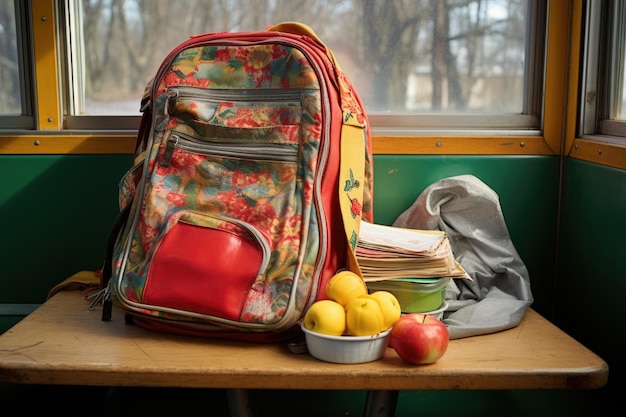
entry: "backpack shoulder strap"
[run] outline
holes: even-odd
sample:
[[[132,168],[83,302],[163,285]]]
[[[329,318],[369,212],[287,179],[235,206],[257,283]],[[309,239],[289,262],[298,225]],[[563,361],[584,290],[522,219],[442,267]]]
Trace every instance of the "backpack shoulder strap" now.
[[[283,22],[266,29],[273,31],[304,35],[315,40],[325,48],[327,55],[334,66],[339,86],[342,111],[343,115],[340,146],[341,152],[339,176],[339,199],[348,246],[348,268],[362,276],[355,254],[362,216],[365,181],[365,167],[366,149],[371,149],[371,144],[367,137],[367,130],[366,117],[361,103],[354,91],[351,83],[341,69],[332,52],[308,25],[297,22]]]

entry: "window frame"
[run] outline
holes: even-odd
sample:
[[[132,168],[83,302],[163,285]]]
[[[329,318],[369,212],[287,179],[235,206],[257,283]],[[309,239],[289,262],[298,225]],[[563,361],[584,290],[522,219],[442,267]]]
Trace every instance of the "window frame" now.
[[[603,135],[621,137],[626,141],[626,120],[616,120],[615,116],[619,110],[619,105],[616,94],[622,87],[622,78],[617,74],[624,74],[624,51],[626,47],[626,25],[621,25],[617,23],[626,21],[626,5],[613,1],[607,1],[589,0],[585,18],[584,48],[583,59],[584,73],[582,79],[584,94],[581,94],[580,103],[582,114],[579,121],[579,130],[583,136]]]
[[[626,120],[617,120],[617,115],[620,111],[621,104],[618,99],[622,97],[617,95],[617,91],[623,91],[624,73],[624,62],[626,50],[626,23],[626,5],[622,2],[616,2],[614,1],[605,5],[609,8],[607,15],[611,17],[610,22],[611,31],[609,41],[605,43],[608,47],[604,77],[609,81],[602,83],[603,88],[604,100],[602,100],[602,110],[598,124],[598,133],[614,136],[621,136],[626,142]]]
[[[482,155],[561,156],[578,158],[597,163],[626,169],[626,146],[622,143],[614,143],[577,135],[578,93],[580,89],[580,56],[583,15],[585,0],[574,0],[566,4],[566,11],[562,2],[549,1],[545,55],[545,89],[540,93],[544,96],[543,115],[543,128],[541,134],[526,136],[509,132],[476,132],[472,135],[464,130],[445,131],[436,129],[418,136],[393,132],[381,133],[373,132],[373,146],[375,154],[411,155]],[[30,2],[33,39],[33,72],[37,74],[37,83],[33,93],[36,110],[37,130],[0,130],[0,154],[133,154],[137,130],[122,131],[118,130],[104,131],[70,130],[63,128],[59,118],[64,98],[58,92],[59,71],[56,60],[59,53],[56,43],[57,35],[55,25],[60,25],[57,7],[62,3],[57,0],[38,0]],[[54,25],[40,24],[44,16],[52,16]],[[49,81],[53,86],[41,86]]]
[[[618,25],[626,15],[626,5],[614,1],[589,0],[585,2],[579,1],[580,17],[580,32],[571,35],[580,39],[580,51],[578,55],[581,75],[576,78],[579,82],[579,94],[577,94],[577,114],[569,123],[576,132],[574,139],[568,138],[567,155],[575,158],[618,168],[626,169],[626,121],[617,120],[612,116],[616,114],[615,86],[619,83],[616,74],[616,70],[624,71],[624,51],[626,47],[626,25]],[[569,93],[574,96],[575,90]]]
[[[421,112],[400,114],[400,113],[389,114],[369,112],[368,116],[374,135],[410,135],[418,137],[426,135],[457,135],[461,132],[470,136],[497,136],[502,135],[541,136],[542,116],[543,83],[541,79],[545,66],[545,43],[536,41],[545,37],[548,8],[545,2],[528,0],[529,8],[526,21],[528,38],[526,55],[524,84],[533,87],[525,89],[521,114],[475,114],[465,113],[453,114]],[[59,9],[59,18],[65,30],[63,43],[61,48],[66,50],[67,61],[63,77],[68,88],[63,88],[68,109],[64,121],[64,128],[74,130],[99,130],[110,131],[109,126],[116,126],[118,130],[133,130],[138,128],[140,116],[77,115],[77,108],[81,107],[82,99],[75,96],[75,91],[70,91],[72,87],[82,85],[81,77],[72,77],[80,65],[80,58],[74,60],[70,57],[79,56],[80,48],[76,46],[81,43],[80,35],[75,35],[82,24],[82,17],[76,0],[71,0]]]

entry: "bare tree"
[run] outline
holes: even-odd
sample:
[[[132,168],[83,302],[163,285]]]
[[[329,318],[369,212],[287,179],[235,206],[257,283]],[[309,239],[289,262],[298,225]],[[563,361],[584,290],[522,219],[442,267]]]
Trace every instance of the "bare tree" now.
[[[518,101],[511,98],[520,96],[524,54],[524,21],[526,0],[447,0],[445,15],[448,20],[448,25],[440,36],[446,39],[442,44],[446,49],[444,54],[448,92],[447,96],[449,109],[466,110],[470,108],[486,110],[493,108],[500,112],[505,108],[517,105]],[[494,15],[493,6],[499,6],[499,13]],[[503,10],[506,15],[499,15]],[[451,28],[450,22],[456,23]]]
[[[376,108],[382,110],[401,110],[405,109],[405,102],[408,76],[413,70],[416,55],[418,51],[415,47],[418,33],[423,22],[429,16],[424,13],[425,2],[415,2],[408,0],[391,0],[384,2],[373,0],[361,0],[363,23],[362,28],[365,55],[361,58],[368,69],[372,71],[373,89],[373,95],[376,100]]]
[[[440,110],[442,106],[443,88],[444,80],[449,79],[447,76],[447,69],[450,62],[449,31],[449,7],[446,0],[435,0],[432,12],[433,29],[432,42],[432,94],[431,105],[433,110]]]
[[[528,0],[237,0],[189,0],[178,2],[147,0],[84,0],[84,41],[87,97],[103,99],[141,93],[145,84],[171,49],[191,35],[209,32],[258,30],[282,21],[299,21],[310,25],[331,49],[345,59],[355,82],[370,111],[406,111],[409,94],[409,79],[419,73],[420,108],[428,106],[434,110],[484,108],[503,99],[493,92],[499,89],[517,88],[524,48],[524,5]],[[492,10],[495,5],[500,13],[496,19]],[[505,99],[510,102],[511,93]]]

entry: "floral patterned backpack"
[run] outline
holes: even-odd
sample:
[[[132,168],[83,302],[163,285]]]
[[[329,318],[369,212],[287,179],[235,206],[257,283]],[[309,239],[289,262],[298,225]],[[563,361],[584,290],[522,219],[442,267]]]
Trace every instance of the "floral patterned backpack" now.
[[[120,308],[133,323],[158,331],[265,342],[283,340],[295,333],[307,307],[325,296],[326,281],[339,270],[348,269],[360,273],[354,254],[361,219],[372,222],[372,185],[373,173],[370,129],[359,97],[329,51],[310,28],[299,23],[287,22],[256,32],[206,34],[192,37],[175,48],[165,59],[146,90],[134,164],[120,183],[120,215],[111,233],[103,274],[104,301],[103,320],[112,320],[112,305]]]

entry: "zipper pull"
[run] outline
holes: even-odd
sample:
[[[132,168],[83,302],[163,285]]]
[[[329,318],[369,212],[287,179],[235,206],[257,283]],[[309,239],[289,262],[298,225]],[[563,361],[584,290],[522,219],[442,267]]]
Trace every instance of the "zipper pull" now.
[[[170,135],[167,140],[165,150],[163,156],[159,162],[159,166],[164,167],[169,167],[173,154],[178,142],[179,138],[177,135]]]
[[[103,288],[85,297],[87,300],[91,299],[91,301],[88,308],[89,311],[93,311],[97,305],[99,303],[103,300],[105,293],[105,289]]]
[[[169,115],[175,113],[176,102],[178,97],[178,91],[174,90],[168,90],[166,93],[166,97],[165,114]]]

